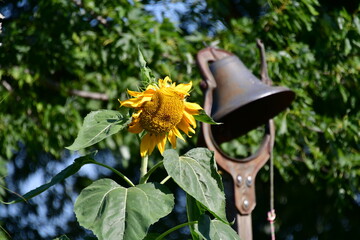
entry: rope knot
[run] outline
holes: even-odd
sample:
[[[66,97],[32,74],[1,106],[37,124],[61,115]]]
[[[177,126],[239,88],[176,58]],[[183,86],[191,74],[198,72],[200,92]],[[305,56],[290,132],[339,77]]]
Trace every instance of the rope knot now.
[[[276,217],[275,210],[276,209],[272,209],[272,210],[268,212],[268,219],[267,219],[270,223],[274,222]]]

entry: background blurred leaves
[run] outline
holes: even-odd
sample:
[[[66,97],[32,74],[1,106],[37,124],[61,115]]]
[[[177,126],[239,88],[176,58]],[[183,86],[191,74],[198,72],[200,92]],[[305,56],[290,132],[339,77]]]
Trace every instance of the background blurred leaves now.
[[[180,2],[167,0],[162,1],[58,0],[1,1],[0,11],[5,17],[1,34],[0,63],[0,176],[7,176],[6,163],[17,165],[15,181],[24,180],[37,169],[46,167],[45,155],[58,162],[69,153],[62,151],[73,142],[85,116],[91,111],[101,109],[120,110],[117,99],[126,99],[126,89],[135,90],[141,86],[137,47],[142,47],[145,60],[157,78],[168,75],[176,82],[193,82],[195,88],[189,100],[201,103],[203,96],[199,86],[201,78],[195,62],[195,54],[206,45],[217,46],[234,53],[258,76],[260,69],[259,54],[255,44],[258,37],[265,43],[270,76],[275,85],[284,85],[295,91],[298,96],[290,108],[275,118],[277,133],[274,157],[277,170],[281,177],[278,181],[278,206],[285,211],[277,222],[281,238],[292,236],[298,239],[309,239],[314,236],[327,239],[337,236],[350,236],[360,232],[356,228],[360,221],[350,213],[359,212],[360,187],[360,118],[359,107],[360,34],[359,3],[355,1],[294,0],[254,1],[191,1],[182,5],[181,12],[171,8]],[[98,144],[93,148],[102,149],[109,148],[114,156],[115,165],[130,169],[139,159],[136,138],[124,132]],[[250,132],[248,136],[243,137],[225,147],[230,155],[240,158],[256,149],[257,141],[263,135]],[[296,216],[287,216],[285,212],[291,212],[300,204],[306,205],[306,201],[298,202],[303,195],[311,203],[319,202],[313,221],[295,221]],[[266,166],[258,178],[259,189],[269,180]],[[193,137],[187,145],[179,143],[179,151],[183,152],[195,146],[197,138]],[[84,179],[78,183],[77,189],[88,185],[89,181]],[[338,214],[336,221],[326,221],[333,214]],[[267,227],[261,227],[256,234],[265,234]],[[174,23],[168,18],[169,14],[179,21]],[[18,162],[22,156],[26,162],[20,166]],[[299,189],[294,193],[292,185]]]

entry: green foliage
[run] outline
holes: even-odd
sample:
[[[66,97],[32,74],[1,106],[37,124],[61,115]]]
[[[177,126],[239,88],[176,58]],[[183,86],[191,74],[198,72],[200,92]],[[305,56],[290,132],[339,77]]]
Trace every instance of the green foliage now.
[[[239,236],[236,232],[232,230],[230,226],[220,221],[215,219],[211,220],[209,216],[205,215],[203,215],[199,220],[199,222],[196,229],[199,234],[204,240],[219,239],[240,240]]]
[[[186,207],[187,217],[190,222],[198,220],[206,211],[205,207],[204,207],[194,198],[188,194],[186,194]],[[199,235],[196,231],[196,225],[191,225],[190,228],[190,232],[192,236],[193,240],[200,240],[200,236]]]
[[[277,169],[285,180],[296,182],[309,181],[318,189],[326,191],[328,197],[334,200],[340,213],[343,206],[354,206],[360,183],[359,108],[360,28],[359,5],[357,1],[338,2],[334,1],[298,0],[252,1],[234,4],[238,1],[208,1],[203,13],[198,11],[204,4],[195,0],[189,8],[193,14],[184,13],[181,17],[180,29],[166,18],[158,23],[139,1],[97,1],[93,0],[81,1],[26,1],[28,6],[21,6],[20,0],[13,3],[13,15],[3,20],[1,37],[0,72],[0,182],[6,174],[6,164],[18,155],[21,144],[25,144],[28,162],[18,179],[24,179],[32,169],[37,169],[39,155],[44,152],[59,158],[64,148],[72,143],[87,113],[100,109],[119,109],[118,99],[126,99],[126,89],[136,89],[141,85],[138,58],[138,46],[144,47],[143,55],[156,78],[168,75],[178,82],[193,81],[194,87],[191,98],[201,102],[202,96],[199,84],[201,78],[194,59],[196,53],[206,45],[216,45],[239,56],[247,67],[258,73],[259,61],[255,40],[259,37],[265,44],[270,77],[276,85],[284,85],[295,91],[297,96],[291,107],[275,119],[277,132],[274,156]],[[113,135],[95,146],[100,149],[108,147],[121,159],[120,146],[137,146],[136,140],[124,131]],[[240,157],[256,149],[260,136],[250,133],[248,137],[237,140],[225,147],[231,156]],[[131,161],[138,162],[138,149],[130,147]],[[187,142],[192,146],[196,145],[196,136]],[[186,28],[192,24],[198,27],[194,32]],[[277,221],[280,229],[286,222]],[[265,170],[260,180],[267,179]],[[287,207],[291,207],[293,203],[287,202]],[[223,27],[216,28],[220,21]]]
[[[150,183],[138,185],[136,187],[126,188],[122,187],[112,180],[108,179],[101,179],[96,181],[82,191],[77,200],[74,207],[77,218],[81,225],[91,230],[95,233],[99,240],[132,239],[142,239],[145,237],[148,227],[163,217],[170,213],[174,205],[174,197],[165,187],[159,184]]]
[[[274,157],[277,168],[285,179],[289,180],[305,175],[307,179],[321,188],[327,188],[328,184],[323,185],[323,179],[330,184],[336,182],[335,192],[346,190],[347,194],[355,200],[357,191],[355,186],[359,184],[359,172],[357,171],[359,151],[359,101],[356,90],[359,86],[359,75],[357,70],[360,65],[359,48],[353,48],[358,42],[358,18],[359,5],[352,13],[343,9],[330,11],[315,0],[305,0],[301,1],[271,1],[269,10],[256,21],[248,18],[232,19],[230,23],[231,32],[227,30],[222,31],[218,37],[222,39],[221,47],[237,54],[250,69],[259,69],[259,61],[254,58],[257,54],[255,44],[256,38],[260,38],[265,44],[268,64],[269,74],[275,85],[283,85],[289,87],[296,92],[296,98],[290,108],[275,119],[276,126],[278,126]],[[229,154],[244,153],[244,146],[238,142],[229,146],[232,150]],[[254,142],[253,134],[249,135],[250,142]],[[241,139],[243,143],[247,143],[247,139]],[[252,149],[254,144],[249,144]]]
[[[144,86],[148,86],[148,85],[156,83],[156,79],[155,79],[151,70],[151,69],[146,66],[146,62],[142,53],[140,49],[140,47],[138,52],[139,54],[139,59],[141,75],[141,79],[143,83]]]
[[[1,116],[0,125],[0,159],[5,160],[11,159],[17,151],[19,140],[26,145],[29,157],[36,162],[37,155],[44,151],[58,157],[65,146],[69,146],[82,123],[83,117],[90,111],[101,109],[117,109],[119,105],[117,99],[126,99],[126,89],[135,89],[141,85],[138,58],[138,45],[144,48],[143,54],[157,78],[168,75],[178,82],[189,82],[195,73],[193,56],[202,45],[202,41],[208,39],[205,35],[190,39],[182,38],[180,30],[167,20],[162,23],[157,22],[154,17],[145,12],[142,4],[136,1],[132,4],[127,1],[86,1],[80,5],[73,1],[29,1],[26,7],[14,6],[14,17],[4,21],[3,26],[2,41],[3,45],[0,54],[0,94],[1,98],[0,111]],[[101,148],[109,147],[116,152],[122,144],[126,134],[120,134],[109,140],[114,144],[99,143]],[[136,144],[132,138],[127,138],[127,144]],[[98,16],[105,19],[106,23],[96,20]],[[194,85],[200,80],[195,78]]]
[[[150,226],[169,214],[174,207],[174,195],[163,185],[166,181],[159,183],[147,183],[149,176],[163,164],[168,174],[168,178],[172,178],[183,190],[193,197],[193,201],[187,201],[194,206],[188,206],[189,222],[173,227],[155,239],[161,239],[182,226],[199,224],[198,230],[191,226],[192,236],[197,239],[204,234],[206,239],[216,239],[237,234],[229,227],[223,227],[227,224],[225,209],[225,197],[221,178],[218,173],[213,153],[206,149],[197,148],[192,150],[180,157],[174,149],[164,151],[164,159],[147,172],[148,156],[143,157],[140,168],[141,176],[139,184],[135,186],[127,177],[112,167],[97,162],[90,156],[81,157],[54,177],[47,183],[27,193],[19,199],[5,204],[10,204],[28,200],[40,194],[61,181],[78,172],[83,165],[90,163],[96,164],[110,169],[129,184],[130,188],[125,188],[113,180],[105,178],[97,180],[82,190],[75,203],[74,209],[77,219],[81,226],[91,230],[99,240],[132,239],[153,239],[152,234],[147,234]],[[130,122],[130,118],[123,117],[118,111],[108,110],[94,111],[87,115],[77,137],[74,142],[68,149],[73,150],[79,150],[93,145],[124,129]],[[202,221],[203,217],[198,213],[206,209],[222,222],[214,221]],[[146,63],[140,51],[139,51],[141,66],[141,70],[146,70],[145,79],[150,80],[151,70],[146,67]],[[202,114],[205,121],[214,122],[208,115]]]
[[[212,118],[207,115],[204,110],[200,110],[199,114],[198,115],[194,115],[195,120],[205,123],[218,125],[222,123],[219,123],[215,122]]]
[[[66,149],[73,150],[79,150],[87,147],[99,142],[105,138],[117,133],[126,127],[127,127],[130,122],[130,117],[126,118],[118,111],[110,110],[98,110],[90,113],[85,117],[83,125],[80,129],[79,133],[73,144]]]
[[[225,197],[223,193],[223,189],[221,179],[216,170],[213,154],[209,150],[203,149],[193,149],[183,156],[179,157],[175,150],[166,150],[164,153],[164,167],[168,173],[174,180],[186,193],[190,195],[203,205],[209,211],[223,221],[227,222],[225,212]]]

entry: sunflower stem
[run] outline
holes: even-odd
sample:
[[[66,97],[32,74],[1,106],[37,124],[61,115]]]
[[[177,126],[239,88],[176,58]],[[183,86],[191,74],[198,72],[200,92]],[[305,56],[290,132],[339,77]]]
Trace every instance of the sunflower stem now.
[[[146,183],[152,173],[159,167],[163,165],[163,161],[158,162],[156,165],[155,165],[141,178],[139,183],[142,184]]]
[[[147,154],[142,158],[141,162],[140,175],[140,179],[141,179],[145,176],[147,172],[148,162],[148,154]]]
[[[169,175],[163,179],[160,183],[161,184],[163,184],[171,178],[171,176]]]
[[[193,222],[188,222],[181,224],[178,225],[170,229],[163,233],[154,240],[160,240],[162,239],[169,234],[178,229],[186,226],[193,225],[198,223],[198,221],[191,221]]]
[[[123,174],[117,170],[109,166],[95,161],[91,161],[92,164],[94,164],[107,168],[122,178],[132,187],[134,187],[135,186],[129,178],[128,178]]]

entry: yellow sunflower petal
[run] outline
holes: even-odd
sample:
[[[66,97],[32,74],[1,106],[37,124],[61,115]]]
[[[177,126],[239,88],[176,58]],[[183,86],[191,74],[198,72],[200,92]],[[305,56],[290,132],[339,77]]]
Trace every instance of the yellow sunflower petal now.
[[[158,81],[158,85],[160,89],[166,87],[166,86],[163,79],[159,79]]]
[[[185,111],[184,110],[183,117],[187,122],[191,124],[193,128],[196,128],[196,122],[193,116],[187,112]]]
[[[189,95],[189,92],[192,86],[192,82],[191,82],[187,84],[178,84],[175,88],[176,91],[185,95]]]
[[[137,134],[143,131],[144,130],[141,126],[139,120],[135,120],[137,121],[132,121],[130,125],[129,126],[128,131],[132,133]]]
[[[175,133],[171,130],[170,130],[168,134],[168,139],[172,146],[172,148],[176,149],[176,146],[177,142]]]
[[[150,135],[148,132],[142,139],[141,142],[140,147],[140,151],[141,157],[143,157],[147,155],[148,154],[151,142]]]
[[[142,112],[142,110],[140,110],[132,114],[132,118],[135,119],[139,119],[140,115]]]
[[[158,86],[150,84],[149,84],[146,89],[146,91],[151,90],[156,91],[158,88],[159,90]]]
[[[131,98],[133,99],[123,100],[125,101],[120,101],[121,106],[133,108],[140,107],[142,103],[141,102],[142,99],[140,98]]]
[[[163,153],[165,149],[166,141],[167,137],[166,139],[166,134],[161,134],[157,136],[157,140],[158,142],[157,146],[161,154],[163,154]]]
[[[196,115],[200,113],[199,112],[202,108],[199,104],[195,103],[188,102],[184,102],[185,110],[186,111],[190,114],[192,115]]]
[[[142,139],[140,147],[140,152],[142,157],[146,156],[147,154],[150,155],[153,151],[158,142],[156,135],[149,133],[147,133]]]
[[[178,123],[177,128],[178,128],[184,132],[188,137],[192,137],[189,134],[189,132],[193,133],[194,135],[195,131],[185,119],[186,118],[182,118],[180,122]]]
[[[159,86],[160,88],[169,87],[171,85],[172,81],[167,75],[164,79],[165,80],[159,79]]]
[[[175,135],[176,136],[182,140],[185,141],[185,140],[177,128],[176,127],[172,129],[172,130]]]
[[[128,90],[127,91],[130,96],[136,97],[144,94],[142,93],[144,92],[140,92]]]
[[[155,134],[150,134],[150,142],[151,140],[149,150],[149,155],[152,153],[156,145],[158,144],[159,140]]]
[[[139,107],[141,106],[143,97],[133,97],[135,98],[131,98],[123,101],[119,101],[121,105],[122,106],[134,108]]]
[[[144,96],[152,96],[156,91],[156,89],[154,88],[151,88],[147,89],[143,92]],[[148,85],[151,86],[153,85]]]
[[[153,92],[152,91],[137,97],[131,98],[123,101],[119,101],[122,107],[123,106],[133,108],[140,108],[144,102],[151,101],[153,94]]]

